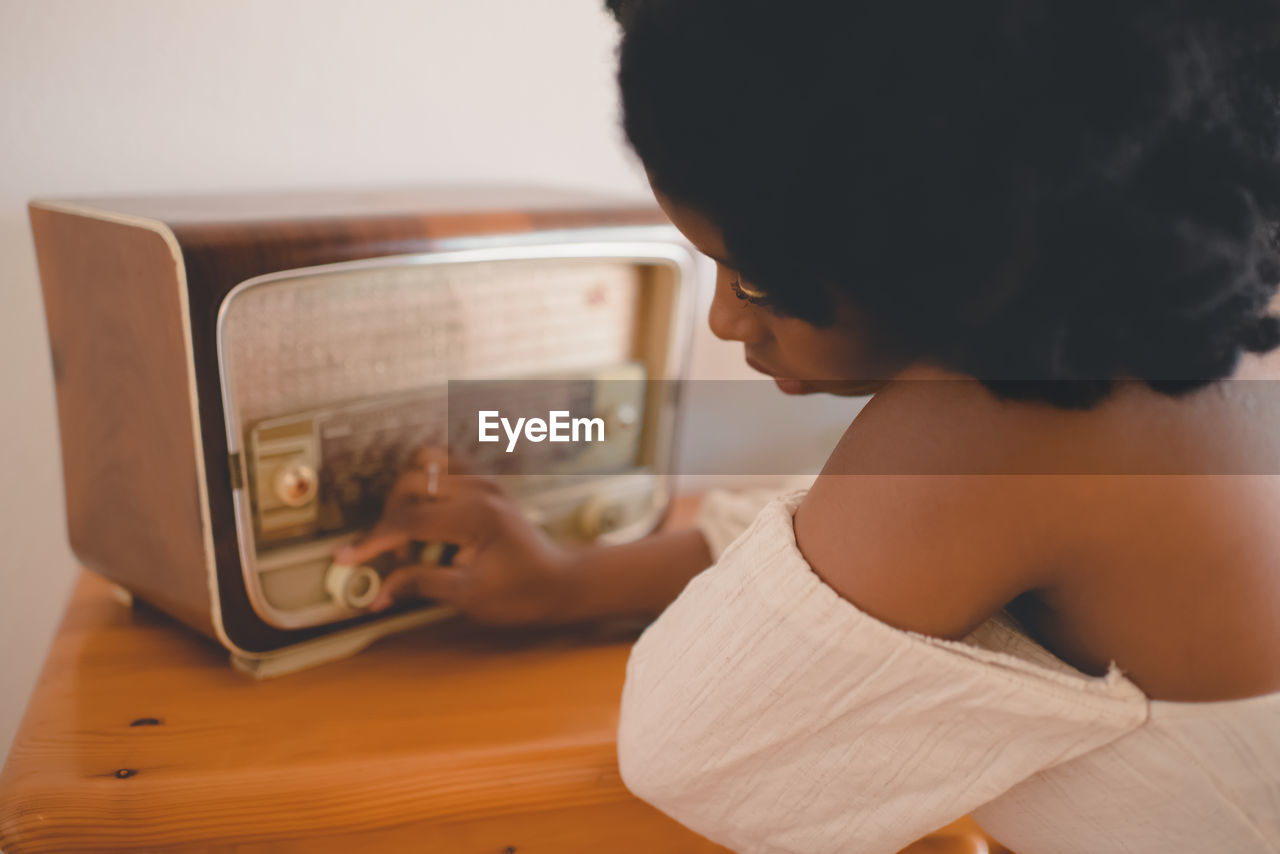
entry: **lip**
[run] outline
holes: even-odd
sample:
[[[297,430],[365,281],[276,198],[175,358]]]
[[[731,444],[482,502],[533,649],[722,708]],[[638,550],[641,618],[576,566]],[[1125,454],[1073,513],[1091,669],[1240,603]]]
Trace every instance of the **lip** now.
[[[757,362],[749,356],[744,356],[746,363],[753,369],[772,378],[778,387],[784,394],[793,395],[799,395],[807,393],[808,387],[803,380],[780,377]]]

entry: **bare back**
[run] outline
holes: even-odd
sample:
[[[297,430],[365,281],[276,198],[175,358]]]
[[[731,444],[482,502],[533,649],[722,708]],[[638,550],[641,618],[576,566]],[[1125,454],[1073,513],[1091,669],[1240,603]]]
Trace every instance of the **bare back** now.
[[[1124,384],[1100,406],[1083,412],[1000,402],[978,384],[923,372],[880,393],[851,427],[795,521],[800,546],[820,576],[862,609],[897,627],[945,637],[960,637],[1006,605],[1048,649],[1083,671],[1102,674],[1112,660],[1153,699],[1205,702],[1280,692],[1280,368],[1254,357],[1231,380],[1182,398],[1169,398],[1139,384]]]

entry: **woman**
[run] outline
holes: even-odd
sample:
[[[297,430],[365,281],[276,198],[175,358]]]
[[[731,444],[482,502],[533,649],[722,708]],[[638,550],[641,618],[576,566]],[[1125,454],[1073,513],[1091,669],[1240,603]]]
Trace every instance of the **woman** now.
[[[970,810],[992,834],[1019,852],[1280,852],[1280,468],[1274,429],[1280,409],[1267,381],[1276,375],[1280,324],[1268,311],[1280,273],[1273,226],[1280,211],[1280,12],[1269,2],[1009,0],[828,3],[824,0],[614,0],[624,30],[619,73],[627,132],[671,221],[720,267],[709,324],[788,393],[873,394],[809,490],[774,499],[752,521],[723,496],[707,505],[698,530],[663,534],[626,546],[567,552],[529,525],[510,501],[483,483],[406,475],[379,528],[341,559],[359,560],[417,538],[462,542],[454,567],[398,571],[377,607],[406,592],[452,601],[480,620],[521,623],[662,612],[637,644],[628,670],[619,741],[623,777],[635,792],[707,836],[744,852],[891,851]]]

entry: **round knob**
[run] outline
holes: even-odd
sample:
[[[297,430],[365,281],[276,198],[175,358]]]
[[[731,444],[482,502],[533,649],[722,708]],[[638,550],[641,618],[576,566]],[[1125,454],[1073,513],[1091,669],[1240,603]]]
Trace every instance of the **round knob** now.
[[[587,540],[593,540],[615,529],[624,521],[625,513],[622,505],[596,496],[583,503],[576,514],[576,527],[580,536]]]
[[[318,478],[314,469],[305,464],[298,463],[284,467],[276,471],[273,482],[274,490],[278,499],[289,507],[300,507],[309,503],[315,498],[318,487]]]
[[[353,608],[365,608],[374,601],[380,589],[381,578],[375,570],[367,566],[353,566],[341,564],[332,564],[325,575],[325,588],[336,603]]]
[[[619,403],[613,410],[612,415],[612,421],[616,424],[619,429],[628,430],[635,426],[639,418],[639,410],[634,404],[627,402]]]

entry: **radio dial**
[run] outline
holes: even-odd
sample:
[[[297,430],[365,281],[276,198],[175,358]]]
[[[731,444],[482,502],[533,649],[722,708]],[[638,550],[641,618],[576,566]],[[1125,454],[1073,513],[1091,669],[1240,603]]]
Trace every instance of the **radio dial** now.
[[[381,578],[375,570],[365,565],[353,566],[341,564],[332,564],[325,575],[325,587],[334,601],[341,605],[353,608],[364,608],[373,602],[380,590]]]
[[[274,478],[274,491],[281,502],[290,507],[303,507],[315,498],[318,487],[318,478],[314,470],[310,466],[299,463],[286,466],[278,470]]]
[[[635,426],[639,417],[639,412],[637,408],[634,404],[627,402],[623,402],[614,407],[611,419],[617,427],[623,430],[628,430]]]

